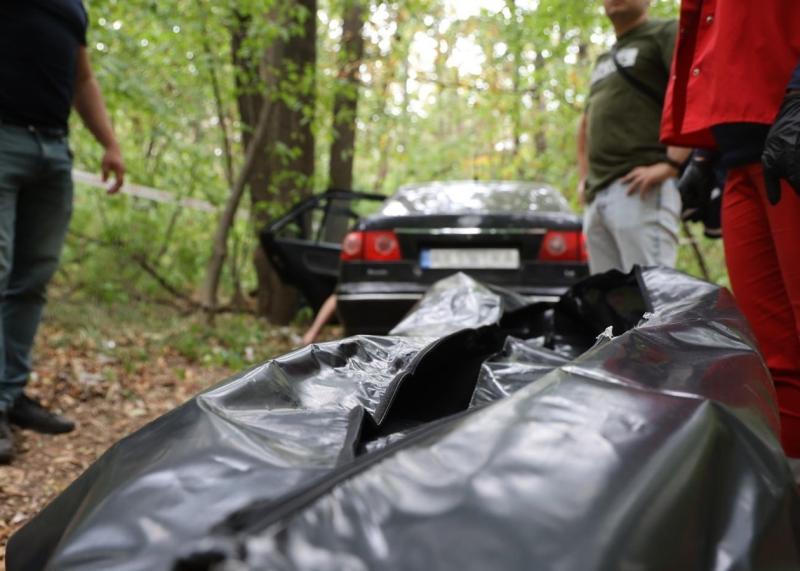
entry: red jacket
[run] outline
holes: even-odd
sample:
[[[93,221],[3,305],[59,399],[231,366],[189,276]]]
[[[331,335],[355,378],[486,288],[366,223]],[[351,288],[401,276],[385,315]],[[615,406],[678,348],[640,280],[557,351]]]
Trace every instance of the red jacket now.
[[[800,59],[800,0],[682,0],[679,32],[670,83],[666,95],[662,121],[661,139],[664,143],[678,146],[714,148],[715,144],[710,131],[711,126],[724,123],[746,122],[771,124],[777,115],[787,86]]]

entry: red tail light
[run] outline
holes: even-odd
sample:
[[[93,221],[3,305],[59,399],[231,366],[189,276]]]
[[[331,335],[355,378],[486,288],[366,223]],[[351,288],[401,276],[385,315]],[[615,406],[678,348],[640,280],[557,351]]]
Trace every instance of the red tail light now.
[[[394,232],[390,231],[369,231],[365,233],[364,259],[368,260],[379,261],[395,261],[403,259],[398,239]]]
[[[345,261],[359,260],[378,261],[398,261],[402,259],[402,254],[396,234],[391,231],[349,232],[344,239],[340,258]]]
[[[581,231],[580,236],[580,242],[579,261],[584,262],[588,262],[589,259],[588,254],[588,249],[586,240],[586,236]]]
[[[344,261],[357,260],[363,259],[364,232],[355,231],[357,232],[349,232],[343,240],[340,259]]]
[[[577,261],[586,262],[588,258],[586,248],[585,237],[582,232],[568,231],[548,231],[544,237],[540,249],[538,259],[541,261]]]

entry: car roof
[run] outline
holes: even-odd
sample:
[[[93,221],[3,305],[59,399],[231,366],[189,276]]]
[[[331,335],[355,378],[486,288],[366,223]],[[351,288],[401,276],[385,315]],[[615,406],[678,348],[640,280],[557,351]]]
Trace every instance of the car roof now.
[[[520,214],[536,212],[573,213],[564,197],[553,187],[544,183],[525,181],[485,181],[464,180],[460,181],[436,181],[405,185],[386,201],[381,211],[383,216],[396,216],[426,214],[454,214],[483,212]]]

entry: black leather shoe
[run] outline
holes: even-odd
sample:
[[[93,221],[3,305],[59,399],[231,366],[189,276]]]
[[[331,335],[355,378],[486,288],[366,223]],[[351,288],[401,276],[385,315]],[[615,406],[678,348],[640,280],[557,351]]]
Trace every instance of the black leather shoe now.
[[[4,412],[0,412],[0,464],[7,464],[11,462],[14,456],[13,437],[8,422],[8,415]]]
[[[59,434],[71,432],[75,427],[74,422],[49,411],[38,402],[24,394],[19,396],[9,411],[8,418],[10,422],[22,428],[30,429],[40,433],[51,434]]]

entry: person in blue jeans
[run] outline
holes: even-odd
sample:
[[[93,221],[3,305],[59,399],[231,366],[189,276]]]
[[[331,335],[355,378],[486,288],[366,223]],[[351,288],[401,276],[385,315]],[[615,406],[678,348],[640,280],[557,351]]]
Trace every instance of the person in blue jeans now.
[[[13,437],[8,424],[52,434],[72,431],[72,422],[47,410],[23,392],[31,371],[31,350],[44,307],[46,286],[56,270],[71,216],[73,192],[71,175],[72,157],[68,142],[68,118],[73,105],[89,130],[105,150],[102,160],[103,180],[115,175],[108,192],[117,193],[124,182],[124,163],[106,109],[99,86],[92,72],[86,46],[88,15],[81,0],[7,0],[0,3],[0,463],[9,463],[14,455]]]

